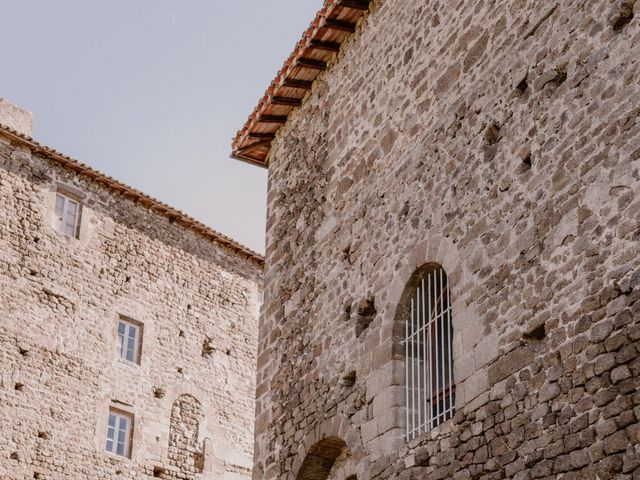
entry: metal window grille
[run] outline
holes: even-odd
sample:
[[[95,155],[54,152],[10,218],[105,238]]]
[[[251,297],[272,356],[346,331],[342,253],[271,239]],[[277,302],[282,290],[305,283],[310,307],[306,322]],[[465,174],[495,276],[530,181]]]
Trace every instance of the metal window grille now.
[[[118,356],[130,362],[136,363],[140,364],[140,350],[142,326],[140,325],[124,319],[120,319],[118,323],[118,331],[117,348]]]
[[[57,193],[54,212],[56,228],[61,232],[73,237],[78,238],[80,210],[80,203],[60,193]]]
[[[406,434],[407,440],[413,439],[451,418],[455,407],[455,386],[453,377],[451,304],[450,291],[446,274],[442,268],[435,268],[427,273],[420,281],[410,299],[409,314],[405,324],[405,334],[406,412]]]
[[[130,457],[131,451],[131,440],[133,425],[133,416],[120,411],[110,410],[108,420],[107,430],[106,451],[119,456],[126,457]]]

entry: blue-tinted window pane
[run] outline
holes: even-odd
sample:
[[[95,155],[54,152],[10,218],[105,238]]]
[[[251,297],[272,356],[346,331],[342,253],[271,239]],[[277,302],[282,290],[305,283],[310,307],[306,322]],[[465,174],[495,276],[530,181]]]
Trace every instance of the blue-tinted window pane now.
[[[75,222],[75,216],[77,212],[77,202],[70,200],[68,200],[67,212],[68,216],[72,218]]]
[[[106,450],[120,456],[128,456],[129,444],[129,426],[130,419],[126,416],[119,415],[115,413],[110,413],[108,421]]]
[[[117,351],[119,356],[122,357],[124,356],[123,349],[124,341],[124,337],[119,335],[118,337],[117,346]]]
[[[64,233],[65,233],[70,236],[75,236],[75,225],[71,223],[66,223],[64,227]]]
[[[118,325],[118,343],[117,347],[119,356],[133,363],[138,363],[139,354],[138,349],[140,348],[138,339],[139,327],[122,320]]]
[[[63,212],[65,199],[62,195],[58,194],[56,196],[56,201],[54,213],[55,213],[56,218],[62,221]]]
[[[128,333],[127,350],[127,360],[134,362],[136,361],[135,357],[136,337],[137,332],[137,328],[131,325],[130,324]]]

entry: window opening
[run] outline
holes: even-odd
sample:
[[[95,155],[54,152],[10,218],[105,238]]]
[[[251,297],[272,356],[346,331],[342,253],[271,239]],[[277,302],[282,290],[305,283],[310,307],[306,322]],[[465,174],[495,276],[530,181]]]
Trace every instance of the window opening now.
[[[118,329],[117,348],[118,356],[130,362],[140,364],[140,349],[142,333],[142,324],[135,323],[127,319],[121,318],[118,323]]]
[[[130,457],[131,453],[131,440],[133,425],[133,416],[129,414],[111,409],[109,413],[108,421],[106,447],[106,451],[119,456],[126,457]]]
[[[453,417],[455,402],[455,386],[453,377],[451,304],[450,291],[446,274],[441,267],[429,269],[417,282],[412,284],[405,326],[405,343],[406,417],[406,432],[407,440],[411,440]]]
[[[80,212],[81,206],[79,201],[73,199],[59,192],[56,195],[56,200],[54,212],[55,227],[58,231],[78,239]]]

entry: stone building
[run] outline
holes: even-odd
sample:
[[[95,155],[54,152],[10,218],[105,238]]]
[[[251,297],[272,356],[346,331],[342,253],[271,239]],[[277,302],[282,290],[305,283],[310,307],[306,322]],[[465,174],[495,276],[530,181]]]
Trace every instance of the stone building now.
[[[640,52],[639,3],[632,0],[506,1],[328,0],[234,141],[233,157],[269,168],[268,213],[265,294],[259,336],[254,479],[613,479],[640,479]]]
[[[74,160],[40,145],[30,138],[31,114],[0,100],[0,211],[2,215],[0,242],[0,478],[14,480],[35,479],[248,479],[251,475],[255,378],[256,329],[263,260],[260,256],[181,213]]]

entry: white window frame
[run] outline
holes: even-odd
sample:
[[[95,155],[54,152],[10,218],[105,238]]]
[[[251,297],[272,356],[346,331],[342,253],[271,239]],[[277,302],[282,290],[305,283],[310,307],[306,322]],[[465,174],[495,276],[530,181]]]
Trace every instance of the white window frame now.
[[[105,449],[110,454],[125,458],[131,458],[132,442],[132,437],[134,425],[134,415],[114,408],[110,408],[107,420],[106,438]],[[125,422],[124,429],[122,424],[123,420]],[[122,444],[122,449],[117,448]],[[113,426],[111,421],[113,417]],[[122,436],[122,441],[119,440]]]
[[[118,319],[117,328],[116,350],[119,358],[127,362],[140,365],[142,340],[143,334],[143,324],[125,317],[120,316]],[[129,344],[132,332],[136,335],[133,338],[133,349],[130,348]],[[131,358],[129,358],[129,353],[132,352]]]
[[[54,207],[54,227],[60,232],[68,236],[75,238],[79,238],[79,234],[80,220],[82,208],[82,202],[78,199],[71,196],[61,191],[56,192]],[[70,213],[69,208],[70,204],[74,204],[76,208],[75,216],[72,225],[68,223]],[[71,227],[73,233],[68,232],[66,227]],[[62,203],[59,208],[59,201]]]

